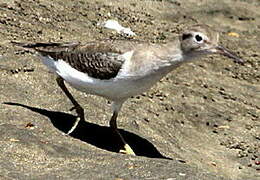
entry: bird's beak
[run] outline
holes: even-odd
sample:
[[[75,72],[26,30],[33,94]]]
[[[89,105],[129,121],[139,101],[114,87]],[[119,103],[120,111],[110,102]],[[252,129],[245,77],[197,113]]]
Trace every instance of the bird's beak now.
[[[219,45],[217,46],[212,49],[211,50],[212,53],[220,54],[230,58],[234,60],[235,63],[243,64],[244,62],[244,60],[240,58],[234,53],[227,49]]]

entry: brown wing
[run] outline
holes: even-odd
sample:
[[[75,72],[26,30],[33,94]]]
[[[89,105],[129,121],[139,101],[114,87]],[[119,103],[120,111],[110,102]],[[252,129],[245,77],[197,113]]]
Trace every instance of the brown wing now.
[[[48,56],[56,60],[60,59],[66,62],[79,71],[86,73],[91,77],[99,79],[110,79],[116,76],[121,68],[124,62],[124,60],[121,55],[124,53],[123,51],[114,47],[112,42],[108,41],[103,41],[101,42],[93,42],[83,45],[79,43],[38,43],[32,44],[14,43],[17,45],[21,46],[25,48],[30,48],[34,49],[39,52],[43,56]]]

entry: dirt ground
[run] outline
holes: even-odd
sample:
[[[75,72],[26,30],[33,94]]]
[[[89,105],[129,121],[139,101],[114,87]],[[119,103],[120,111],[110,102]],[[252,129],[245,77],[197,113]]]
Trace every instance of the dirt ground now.
[[[260,0],[188,0],[184,1],[178,0],[95,0],[91,1],[77,0],[0,0],[0,124],[0,179],[115,179],[119,180],[134,179],[202,180],[260,180],[260,174],[260,38]],[[33,54],[12,46],[10,41],[49,42],[79,41],[83,42],[107,38],[119,39],[128,38],[101,27],[96,24],[109,19],[115,19],[124,26],[129,27],[137,34],[136,39],[160,43],[168,42],[187,26],[198,23],[208,24],[219,31],[221,44],[234,51],[245,60],[245,65],[239,65],[224,57],[216,56],[206,57],[199,61],[185,65],[172,72],[149,91],[127,101],[124,105],[118,120],[119,126],[123,135],[136,152],[137,156],[118,154],[119,148],[108,126],[108,121],[111,116],[110,103],[99,97],[87,95],[73,89],[69,89],[85,109],[87,122],[81,122],[76,130],[69,136],[64,135],[76,119],[75,112],[70,112],[71,105],[56,84],[54,75],[49,72]]]

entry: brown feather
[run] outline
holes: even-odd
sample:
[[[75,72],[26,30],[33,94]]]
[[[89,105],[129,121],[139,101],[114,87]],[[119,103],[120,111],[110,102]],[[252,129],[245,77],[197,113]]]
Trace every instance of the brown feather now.
[[[26,43],[12,42],[16,45],[21,46],[25,48],[33,49],[40,53],[43,56],[48,56],[52,58],[56,61],[60,59],[66,62],[71,66],[81,72],[88,74],[88,76],[99,79],[110,79],[116,77],[122,66],[124,62],[124,60],[121,55],[128,49],[122,49],[125,46],[121,46],[121,49],[115,47],[113,44],[113,42],[108,40],[109,41],[91,42],[86,44],[74,43],[37,43],[29,44],[31,43]]]

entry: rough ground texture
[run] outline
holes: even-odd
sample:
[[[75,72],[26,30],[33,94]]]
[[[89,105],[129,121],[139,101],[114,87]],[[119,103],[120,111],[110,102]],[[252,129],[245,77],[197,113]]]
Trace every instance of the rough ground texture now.
[[[123,1],[95,0],[91,1],[67,0],[0,0],[0,124],[0,179],[152,179],[197,180],[260,180],[260,174],[260,54],[260,0],[245,1],[241,0],[185,0],[135,0]],[[139,96],[129,99],[122,109],[118,122],[122,132],[126,139],[136,152],[137,156],[130,156],[117,153],[120,148],[112,133],[107,126],[111,114],[109,102],[101,98],[87,95],[70,88],[71,91],[85,109],[87,122],[81,122],[78,128],[69,136],[63,136],[75,120],[75,112],[70,112],[71,105],[56,84],[54,75],[50,73],[33,54],[10,45],[11,40],[36,42],[43,41],[79,41],[83,42],[106,38],[126,38],[113,31],[101,28],[96,24],[108,19],[116,19],[124,26],[129,27],[138,35],[134,38],[157,43],[169,41],[187,26],[197,23],[209,24],[220,31],[221,43],[234,51],[246,61],[245,65],[236,64],[226,58],[218,56],[211,56],[179,68],[172,72],[149,91]]]

